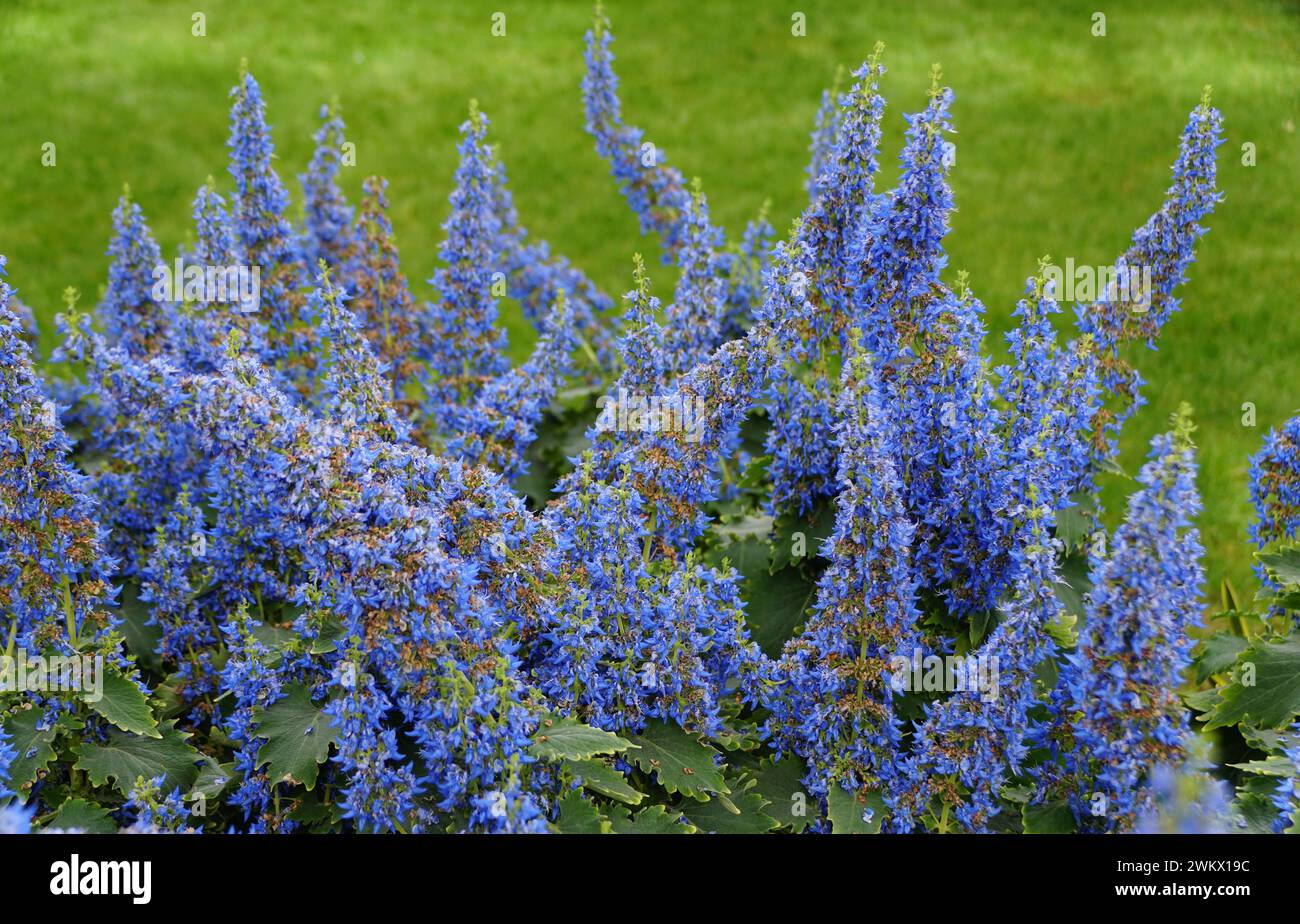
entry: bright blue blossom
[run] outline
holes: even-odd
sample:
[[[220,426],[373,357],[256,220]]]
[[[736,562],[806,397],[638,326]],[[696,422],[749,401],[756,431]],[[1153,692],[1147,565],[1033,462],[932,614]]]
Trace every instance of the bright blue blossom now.
[[[557,291],[557,301],[529,360],[520,368],[511,370],[487,383],[479,394],[461,433],[447,443],[447,453],[461,458],[468,464],[489,466],[511,481],[526,470],[525,452],[536,438],[536,427],[564,380],[572,364],[571,355],[576,347],[575,320],[564,289]]]
[[[493,208],[491,155],[486,143],[487,118],[472,104],[469,118],[461,127],[460,160],[451,197],[451,213],[443,226],[447,236],[439,251],[443,265],[430,281],[440,297],[427,311],[427,333],[422,342],[425,362],[423,412],[427,420],[426,429],[436,434],[453,435],[462,431],[461,415],[488,379],[507,371],[505,332],[496,326],[497,300],[493,293],[493,243],[499,230],[499,220]]]
[[[907,518],[891,446],[895,424],[881,398],[882,388],[866,356],[860,353],[844,365],[836,428],[838,462],[835,528],[826,550],[832,563],[819,580],[815,605],[802,631],[787,643],[777,671],[781,681],[766,703],[772,714],[765,730],[779,750],[799,755],[810,768],[806,783],[811,794],[824,800],[830,787],[839,786],[861,799],[873,794],[892,802],[903,726],[896,712],[898,658],[907,664],[923,649],[918,630],[917,582],[910,562],[913,525]]]
[[[245,69],[230,95],[234,98],[230,119],[230,134],[227,144],[230,154],[229,171],[235,182],[234,220],[240,244],[249,263],[260,267],[261,311],[267,326],[266,345],[253,344],[265,362],[282,372],[285,380],[301,393],[308,389],[309,358],[313,351],[311,330],[300,318],[307,267],[300,259],[293,229],[285,215],[290,199],[273,166],[274,151],[260,88],[253,76]]]
[[[344,123],[339,111],[338,102],[320,108],[321,126],[314,136],[315,148],[307,173],[299,176],[304,198],[305,231],[299,244],[304,262],[313,267],[322,259],[334,270],[346,265],[355,252],[356,244],[353,227],[353,210],[338,187],[337,178],[343,163],[343,147],[346,140]]]
[[[1122,347],[1131,342],[1144,342],[1152,350],[1161,329],[1180,303],[1173,293],[1185,279],[1187,268],[1193,260],[1195,244],[1207,229],[1200,223],[1223,197],[1216,187],[1216,149],[1222,142],[1222,115],[1210,106],[1208,86],[1200,104],[1190,115],[1181,140],[1179,156],[1172,169],[1173,179],[1161,208],[1134,234],[1132,246],[1114,263],[1117,274],[1125,280],[1149,274],[1150,290],[1133,299],[1130,292],[1144,288],[1131,282],[1076,310],[1079,333],[1093,336],[1100,377],[1107,399],[1093,421],[1093,449],[1096,460],[1113,459],[1118,450],[1115,438],[1126,420],[1144,403],[1140,395],[1141,375],[1122,357]]]
[[[21,336],[21,324],[8,307],[10,289],[3,278],[4,264],[0,259],[0,511],[0,610],[6,614],[5,650],[15,643],[19,650],[42,651],[49,647],[66,652],[78,639],[93,640],[111,631],[117,621],[112,607],[115,593],[110,581],[115,564],[104,548],[106,541],[88,479],[70,465],[71,444],[61,426],[54,404],[46,397],[33,367],[30,348]]]
[[[526,317],[544,334],[547,330],[548,314],[561,292],[565,293],[575,331],[594,355],[598,366],[608,369],[613,363],[613,330],[603,316],[613,305],[613,300],[565,257],[552,254],[548,243],[543,240],[529,240],[527,230],[520,224],[509,188],[505,166],[498,152],[494,148],[492,168],[492,196],[499,229],[494,248],[498,268],[506,277],[508,295],[519,303]]]
[[[132,355],[141,356],[158,352],[167,333],[171,305],[154,297],[155,270],[163,266],[160,250],[149,229],[141,207],[132,200],[128,188],[123,194],[113,214],[113,235],[108,252],[112,259],[105,295],[97,310],[110,343],[120,346]]]
[[[1054,703],[1069,795],[1081,824],[1106,830],[1129,830],[1151,803],[1145,778],[1158,763],[1180,763],[1186,754],[1187,718],[1178,691],[1194,640],[1188,632],[1200,622],[1200,589],[1205,577],[1200,562],[1202,550],[1193,520],[1200,508],[1190,422],[1184,410],[1174,421],[1174,430],[1153,439],[1149,460],[1137,478],[1142,486],[1130,499],[1126,519],[1111,539],[1109,555],[1092,554],[1092,585],[1078,648],[1066,658]]]
[[[349,306],[391,382],[392,401],[402,403],[408,400],[408,386],[417,380],[418,360],[422,333],[414,299],[405,276],[401,271],[393,228],[388,217],[387,180],[371,176],[364,182],[362,203],[352,232],[351,259],[340,271],[339,281],[350,297]]]

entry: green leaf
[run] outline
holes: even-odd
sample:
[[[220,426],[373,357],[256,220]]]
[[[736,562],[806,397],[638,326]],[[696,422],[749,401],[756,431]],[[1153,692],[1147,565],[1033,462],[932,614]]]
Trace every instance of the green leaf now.
[[[721,770],[713,760],[720,752],[684,731],[674,723],[657,720],[648,724],[642,734],[633,738],[633,743],[640,748],[628,755],[642,771],[654,774],[658,784],[671,793],[681,793],[701,801],[707,801],[709,793],[730,793]]]
[[[237,775],[234,762],[220,764],[212,757],[205,755],[197,777],[190,791],[190,797],[201,796],[210,803],[216,802],[220,796],[234,781]]]
[[[257,767],[267,764],[270,782],[300,782],[309,792],[316,783],[319,766],[328,758],[330,746],[338,739],[338,732],[323,707],[314,704],[308,689],[300,684],[287,688],[287,696],[264,710],[256,721],[256,736],[267,739],[261,746],[257,758]]]
[[[721,570],[725,560],[745,577],[767,573],[770,551],[767,543],[751,537],[710,549],[707,555],[708,562]]]
[[[1237,658],[1234,680],[1220,691],[1222,700],[1206,717],[1206,730],[1243,723],[1264,727],[1280,728],[1290,723],[1295,716],[1300,714],[1300,636],[1273,643],[1261,643],[1244,650]],[[1254,665],[1254,686],[1243,685],[1246,668]]]
[[[182,688],[186,681],[178,672],[169,675],[154,688],[151,698],[152,709],[156,712],[158,720],[164,720],[177,717],[184,713],[189,708],[182,693]]]
[[[828,816],[831,822],[833,834],[876,834],[880,832],[887,809],[882,796],[877,791],[861,796],[846,791],[836,782],[829,787],[828,796]],[[864,814],[869,813],[869,820],[864,820]]]
[[[571,790],[558,800],[559,814],[556,826],[561,833],[570,834],[602,834],[611,833],[612,827],[610,821],[602,816],[596,806],[586,799],[579,790]]]
[[[253,637],[271,652],[276,652],[302,640],[301,636],[290,628],[262,623],[254,623],[250,631]]]
[[[628,808],[621,806],[612,806],[609,820],[614,834],[690,834],[697,833],[698,829],[684,819],[683,815],[670,813],[661,805],[652,805],[632,815]]]
[[[1281,750],[1285,745],[1286,739],[1281,731],[1270,729],[1258,729],[1248,725],[1244,725],[1237,728],[1248,746],[1254,749],[1266,752],[1275,752]]]
[[[59,808],[52,817],[41,826],[41,830],[75,830],[90,834],[111,834],[117,832],[117,826],[110,817],[107,809],[81,798],[68,798]]]
[[[1059,571],[1059,578],[1055,584],[1056,595],[1065,613],[1081,618],[1084,616],[1086,595],[1091,591],[1088,558],[1081,554],[1069,555],[1063,562]]]
[[[146,697],[134,682],[114,671],[101,671],[102,695],[95,702],[84,696],[88,706],[118,728],[124,731],[156,738],[161,736],[157,729],[157,723],[152,714]]]
[[[594,756],[614,754],[635,746],[627,740],[613,733],[598,729],[572,719],[563,718],[544,720],[535,735],[530,750],[531,754],[544,761],[569,760],[585,760]]]
[[[1220,694],[1220,688],[1212,687],[1205,690],[1181,693],[1181,698],[1186,706],[1198,714],[1208,713],[1217,707],[1222,701]]]
[[[1221,632],[1200,641],[1194,656],[1196,681],[1203,683],[1213,675],[1222,673],[1230,669],[1236,661],[1238,656],[1249,646],[1248,640],[1227,632]]]
[[[1051,620],[1045,624],[1044,629],[1061,648],[1068,649],[1076,648],[1078,642],[1078,630],[1077,625],[1079,617],[1073,614],[1060,612]]]
[[[731,798],[721,795],[706,803],[693,803],[682,809],[685,817],[703,832],[723,834],[762,834],[779,827],[779,823],[763,811],[768,802],[761,794],[751,789]]]
[[[1227,766],[1239,769],[1246,773],[1267,776],[1283,778],[1291,776],[1295,771],[1294,765],[1287,757],[1274,755],[1262,760],[1228,764]]]
[[[775,534],[771,543],[771,561],[770,570],[774,573],[792,565],[800,565],[817,557],[824,541],[833,531],[836,509],[833,503],[824,503],[809,516],[801,517],[790,515],[782,516],[774,525]],[[803,555],[796,557],[794,551],[796,533],[802,533]]]
[[[1064,543],[1066,550],[1074,550],[1084,543],[1094,526],[1094,519],[1090,515],[1095,508],[1090,493],[1073,496],[1074,504],[1056,512],[1056,536]]]
[[[715,534],[728,539],[734,544],[743,540],[760,540],[760,544],[766,554],[765,542],[774,530],[774,522],[772,517],[765,515],[753,515],[726,522],[713,524],[712,530]]]
[[[788,756],[779,761],[765,759],[753,774],[756,781],[755,791],[769,801],[764,811],[782,825],[791,827],[795,833],[800,833],[807,827],[809,820],[810,802],[815,812],[815,805],[807,795],[802,781],[807,772],[804,763],[797,757]]]
[[[1123,467],[1117,461],[1112,458],[1104,458],[1098,464],[1098,470],[1102,472],[1118,476],[1130,480],[1134,480]]]
[[[598,759],[565,761],[566,765],[576,777],[581,779],[584,787],[600,795],[632,805],[638,805],[646,796],[632,787],[621,772]]]
[[[1295,584],[1300,584],[1300,547],[1291,546],[1283,548],[1270,552],[1258,552],[1255,557],[1263,565],[1273,582],[1283,586]]]
[[[52,746],[58,732],[57,726],[41,731],[36,727],[43,715],[43,709],[32,708],[15,712],[4,720],[4,730],[16,755],[9,768],[9,789],[20,791],[35,781],[40,771],[44,769],[56,755]]]
[[[747,575],[742,587],[746,603],[746,621],[752,638],[769,657],[778,657],[786,641],[792,637],[803,623],[805,612],[815,592],[815,584],[803,577],[797,569],[787,568],[772,574],[762,571]]]
[[[179,787],[184,793],[190,790],[198,776],[197,762],[201,755],[186,743],[190,733],[176,730],[174,720],[159,725],[161,737],[153,738],[110,729],[105,744],[83,744],[75,767],[86,772],[93,785],[102,786],[112,780],[116,790],[128,796],[139,776],[149,780],[159,776],[164,778],[161,790],[166,794]]]
[[[341,829],[342,815],[343,809],[337,802],[328,804],[320,800],[318,791],[314,793],[302,793],[297,805],[289,814],[290,818],[310,829],[315,833],[335,832]]]
[[[1024,805],[1021,811],[1025,834],[1063,834],[1074,833],[1076,829],[1076,821],[1067,801],[1061,800],[1037,805]]]
[[[1279,812],[1270,799],[1260,793],[1239,793],[1237,798],[1232,804],[1232,811],[1246,823],[1241,829],[1239,833],[1269,835],[1273,833],[1273,824]]]
[[[121,629],[129,651],[133,654],[139,664],[157,673],[161,673],[162,669],[161,659],[157,652],[157,646],[162,638],[162,628],[157,625],[147,625],[146,620],[151,616],[147,605],[138,600],[138,591],[134,584],[129,583],[123,587],[119,609],[122,620]]]

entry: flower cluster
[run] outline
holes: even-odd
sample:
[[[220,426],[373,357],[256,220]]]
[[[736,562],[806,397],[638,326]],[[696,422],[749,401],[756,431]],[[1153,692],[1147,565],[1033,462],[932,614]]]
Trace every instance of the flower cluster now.
[[[1067,801],[1080,829],[1132,830],[1159,808],[1166,764],[1187,763],[1187,722],[1174,692],[1188,661],[1201,577],[1190,422],[1157,439],[1124,523],[1094,556],[1082,614],[1065,599],[1063,569],[1080,546],[1064,527],[1097,507],[1089,492],[1137,392],[1119,347],[1159,333],[1212,204],[1219,116],[1205,103],[1191,116],[1167,203],[1137,236],[1125,263],[1154,267],[1155,301],[1141,318],[1106,304],[1081,313],[1077,338],[1058,343],[1045,260],[1015,310],[1007,364],[995,368],[985,353],[983,307],[963,273],[945,283],[954,97],[936,68],[925,104],[909,116],[896,188],[876,189],[884,116],[882,47],[822,102],[811,144],[807,206],[778,242],[765,210],[730,242],[704,195],[621,115],[608,20],[598,11],[583,86],[588,128],[645,232],[659,235],[676,283],[661,303],[638,256],[622,316],[588,276],[522,226],[485,115],[471,103],[429,301],[417,297],[401,267],[384,178],[367,177],[355,207],[344,190],[353,161],[336,104],[323,108],[297,224],[277,172],[261,88],[245,69],[232,94],[229,196],[210,179],[193,201],[194,242],[170,265],[212,280],[216,269],[257,270],[255,305],[200,285],[159,297],[151,284],[163,254],[129,197],[114,212],[109,287],[93,317],[68,304],[57,354],[75,379],[44,383],[33,366],[31,324],[0,280],[0,627],[6,652],[104,656],[113,695],[104,706],[74,690],[0,697],[0,804],[0,828],[55,827],[69,799],[94,798],[106,823],[147,831],[536,832],[619,826],[645,797],[669,824],[710,825],[698,807],[717,797],[735,825],[778,826],[761,811],[777,768],[809,798],[808,829],[991,830],[1012,824],[1007,806]],[[1288,424],[1254,463],[1259,542],[1295,536],[1295,428]],[[918,687],[902,674],[923,660],[986,658],[996,672],[975,685]],[[537,330],[536,346],[514,367],[498,315],[517,309]],[[130,773],[106,757],[122,745],[137,755]],[[1295,788],[1269,792],[1286,812]]]
[[[1191,639],[1187,631],[1199,622],[1199,593],[1204,577],[1200,562],[1202,550],[1192,522],[1201,505],[1196,490],[1190,420],[1185,409],[1175,420],[1172,432],[1154,438],[1149,461],[1138,476],[1141,487],[1132,497],[1123,525],[1113,534],[1108,555],[1092,555],[1092,589],[1087,601],[1085,630],[1077,649],[1067,657],[1056,693],[1061,744],[1072,805],[1082,821],[1106,830],[1130,828],[1149,807],[1150,796],[1141,783],[1156,764],[1179,764],[1186,755],[1187,720],[1177,692],[1180,676],[1190,662]]]

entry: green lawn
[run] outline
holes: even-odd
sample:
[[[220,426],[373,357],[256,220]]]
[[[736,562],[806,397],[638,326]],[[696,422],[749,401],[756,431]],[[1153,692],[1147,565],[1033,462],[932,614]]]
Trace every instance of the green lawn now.
[[[1184,120],[1207,82],[1225,115],[1227,140],[1220,152],[1222,203],[1158,352],[1140,358],[1150,403],[1126,431],[1124,462],[1136,466],[1148,438],[1183,399],[1195,406],[1202,449],[1203,526],[1211,576],[1248,581],[1246,466],[1266,430],[1300,406],[1296,269],[1300,24],[1295,5],[1237,0],[1122,3],[793,2],[781,3],[615,2],[610,5],[626,113],[687,174],[702,177],[716,216],[734,232],[770,197],[774,224],[783,229],[801,206],[808,131],[821,92],[838,66],[855,67],[878,39],[887,42],[888,180],[905,112],[921,106],[934,60],[957,95],[958,157],[953,179],[959,209],[950,240],[951,269],[968,268],[998,335],[1039,255],[1108,264],[1160,200]],[[359,151],[350,191],[369,173],[386,174],[407,274],[421,282],[432,270],[455,159],[454,139],[470,97],[478,98],[505,153],[523,222],[616,293],[629,287],[632,252],[650,251],[581,126],[582,34],[591,14],[587,2],[324,2],[0,2],[0,251],[10,257],[10,280],[47,322],[69,283],[92,296],[103,283],[110,211],[127,181],[168,250],[187,238],[193,192],[209,173],[223,178],[228,91],[245,56],[266,93],[285,180],[296,194],[319,104],[337,93]],[[191,36],[191,13],[206,6],[207,37]],[[791,36],[792,9],[807,14],[807,37]],[[507,36],[490,35],[491,13],[507,12]],[[1092,37],[1092,10],[1107,13],[1107,36]],[[41,167],[42,143],[57,144],[57,167]],[[1258,426],[1242,427],[1242,402],[1256,404]],[[1257,145],[1258,166],[1241,166],[1241,145]],[[661,267],[655,279],[666,291],[672,277]],[[1121,506],[1116,486],[1107,506]]]

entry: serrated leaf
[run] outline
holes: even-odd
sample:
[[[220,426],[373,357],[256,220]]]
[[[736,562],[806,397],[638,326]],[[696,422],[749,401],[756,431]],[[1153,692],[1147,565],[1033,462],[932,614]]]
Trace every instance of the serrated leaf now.
[[[602,834],[611,833],[612,826],[608,819],[604,818],[594,804],[585,798],[579,790],[569,790],[558,801],[559,813],[556,826],[561,833],[570,834]]]
[[[1062,542],[1067,550],[1077,549],[1084,542],[1094,527],[1094,522],[1091,513],[1094,508],[1090,495],[1075,495],[1073,505],[1056,511],[1056,535]]]
[[[212,757],[204,755],[203,762],[200,767],[198,775],[190,791],[191,798],[201,796],[209,802],[216,802],[224,791],[235,779],[237,775],[234,762],[220,764]]]
[[[804,621],[805,611],[812,601],[816,585],[803,577],[797,569],[787,568],[772,574],[762,571],[746,576],[742,589],[746,604],[745,620],[752,638],[769,657],[778,657],[786,641],[794,636]]]
[[[155,738],[161,737],[146,697],[133,681],[113,671],[101,671],[102,689],[98,700],[92,701],[89,696],[84,696],[87,706],[123,731]]]
[[[57,727],[39,731],[36,727],[45,712],[41,708],[18,710],[4,720],[4,730],[16,755],[9,768],[8,788],[18,791],[31,784],[56,755],[52,745],[57,735]]]
[[[650,835],[673,834],[694,834],[699,830],[684,819],[683,815],[671,813],[662,805],[652,805],[638,812],[634,816],[625,806],[612,806],[609,820],[614,834],[643,834]]]
[[[815,812],[815,803],[807,796],[802,779],[806,774],[806,767],[798,757],[787,756],[779,761],[765,759],[753,774],[756,781],[755,791],[761,794],[770,804],[763,810],[781,825],[791,827],[796,834],[801,832],[808,826],[810,810]]]
[[[565,718],[545,720],[535,734],[529,752],[543,761],[568,760],[584,760],[600,755],[616,754],[634,746],[631,742],[611,732],[598,729],[572,719]]]
[[[1288,547],[1269,552],[1258,552],[1255,557],[1263,565],[1269,576],[1275,583],[1283,586],[1300,583],[1300,547]]]
[[[1247,745],[1254,749],[1266,752],[1275,752],[1284,747],[1285,743],[1284,733],[1280,731],[1271,729],[1260,729],[1247,725],[1243,725],[1237,728]]]
[[[1273,834],[1273,824],[1277,817],[1278,811],[1276,807],[1268,797],[1257,793],[1241,793],[1232,804],[1232,812],[1243,820],[1244,824],[1240,829],[1240,833],[1268,835]]]
[[[163,777],[162,793],[169,793],[178,787],[183,793],[190,790],[198,776],[197,762],[201,755],[186,743],[190,734],[176,729],[174,720],[159,725],[160,737],[152,738],[110,729],[106,741],[101,744],[84,743],[74,767],[86,772],[93,785],[106,785],[111,781],[119,792],[128,795],[139,777],[149,780],[159,776]]]
[[[312,790],[318,777],[319,767],[328,757],[330,746],[338,739],[338,731],[322,707],[313,703],[308,689],[300,684],[288,687],[286,696],[263,711],[254,724],[256,736],[266,739],[258,751],[257,766],[268,765],[268,776],[271,782],[293,782],[302,784],[308,791]]]
[[[764,811],[767,801],[761,794],[751,789],[731,797],[720,795],[706,803],[693,803],[683,808],[684,816],[702,832],[724,834],[762,834],[779,827],[778,822]]]
[[[111,834],[117,832],[117,826],[111,818],[107,809],[81,798],[69,798],[63,802],[53,816],[41,826],[41,830],[79,831],[89,834]]]
[[[726,522],[713,524],[712,530],[715,534],[728,539],[733,543],[748,539],[761,540],[765,550],[765,542],[774,530],[774,522],[772,516],[762,515],[753,515]]]
[[[1198,645],[1194,657],[1196,679],[1199,684],[1214,675],[1222,673],[1230,669],[1236,661],[1238,656],[1249,646],[1248,640],[1228,632],[1221,632],[1202,640]]]
[[[1085,599],[1091,588],[1088,560],[1084,555],[1070,555],[1063,561],[1059,570],[1059,577],[1054,586],[1056,595],[1065,613],[1082,618],[1085,611]]]
[[[1279,728],[1289,724],[1296,715],[1300,715],[1300,637],[1292,637],[1276,643],[1257,644],[1243,651],[1238,657],[1234,680],[1220,691],[1221,700],[1206,717],[1206,730],[1243,723],[1264,727]],[[1253,663],[1255,672],[1253,687],[1242,684],[1242,668]]]
[[[1208,713],[1221,703],[1220,688],[1212,687],[1201,691],[1193,691],[1181,694],[1181,698],[1186,706],[1198,714]]]
[[[828,817],[831,822],[833,834],[876,834],[880,832],[887,809],[883,798],[877,791],[861,796],[847,792],[839,784],[832,784],[829,788],[827,800],[828,804]]]
[[[739,723],[738,728],[730,725],[725,726],[717,732],[710,736],[710,740],[718,744],[725,750],[730,752],[755,750],[763,741],[756,726],[748,723]]]
[[[1025,834],[1067,834],[1076,832],[1076,821],[1067,801],[1060,800],[1037,805],[1023,805],[1022,810],[1022,821]]]
[[[620,771],[601,760],[591,759],[587,760],[568,760],[565,765],[581,780],[584,787],[595,793],[631,805],[637,805],[644,800],[645,795],[631,786],[624,775]]]
[[[745,577],[767,573],[770,550],[766,542],[751,537],[709,550],[707,557],[709,564],[721,569],[725,560],[733,568]]]
[[[788,515],[779,519],[774,526],[775,535],[771,544],[771,560],[770,571],[775,573],[792,565],[798,565],[815,558],[820,552],[823,542],[834,530],[835,506],[829,503],[821,505],[812,515],[803,517]],[[795,533],[802,533],[803,555],[796,557],[794,551]]]
[[[639,749],[630,753],[629,758],[644,772],[654,774],[657,783],[670,793],[680,793],[705,802],[709,793],[730,793],[721,770],[713,760],[721,753],[673,723],[657,720],[648,724],[640,736],[633,736],[633,742]]]
[[[1073,614],[1061,612],[1043,626],[1045,630],[1058,646],[1065,649],[1071,649],[1076,647],[1078,643],[1078,632],[1077,625],[1079,617]]]
[[[160,626],[147,624],[150,614],[147,605],[138,600],[138,592],[134,584],[127,584],[122,590],[119,608],[121,619],[121,630],[129,651],[135,656],[137,662],[155,672],[161,672],[162,668],[161,659],[157,652],[157,646],[162,638],[162,630]]]
[[[1288,758],[1281,756],[1271,756],[1265,759],[1238,763],[1231,763],[1226,765],[1250,774],[1284,778],[1291,776],[1295,771],[1295,767]]]

